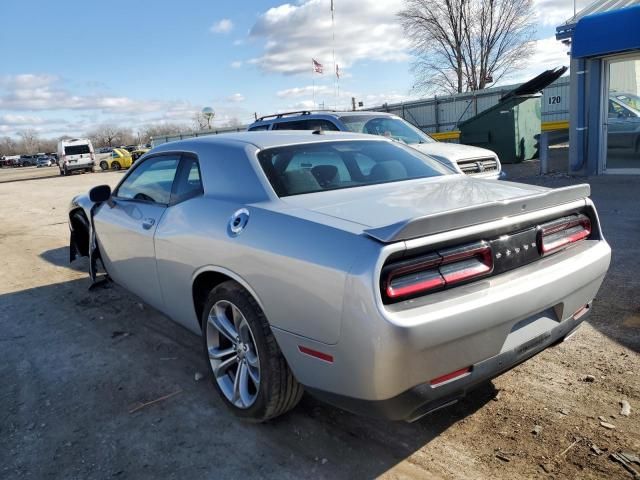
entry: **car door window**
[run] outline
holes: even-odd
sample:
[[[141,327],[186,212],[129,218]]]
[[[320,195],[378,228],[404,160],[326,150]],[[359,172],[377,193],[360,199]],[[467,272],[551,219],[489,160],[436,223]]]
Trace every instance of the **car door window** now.
[[[178,203],[203,194],[203,189],[200,172],[199,164],[197,158],[192,156],[184,156],[178,172],[174,186],[174,192],[172,198],[172,204]]]
[[[175,155],[165,156],[153,157],[146,160],[136,168],[127,176],[119,187],[116,193],[116,198],[138,200],[163,204],[169,204],[171,196],[172,186],[179,162],[179,156]]]

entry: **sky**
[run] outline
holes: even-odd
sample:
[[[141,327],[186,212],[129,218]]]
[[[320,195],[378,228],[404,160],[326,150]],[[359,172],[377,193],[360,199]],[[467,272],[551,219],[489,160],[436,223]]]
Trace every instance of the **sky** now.
[[[214,126],[224,126],[232,122],[249,123],[257,115],[311,108],[315,104],[329,108],[348,108],[353,95],[368,107],[413,99],[410,45],[394,14],[402,8],[403,0],[335,0],[335,56],[341,75],[338,92],[334,81],[330,0],[269,1],[265,0],[154,0],[111,0],[107,2],[72,0],[1,0],[0,15],[0,136],[16,136],[21,130],[34,129],[43,137],[81,134],[100,124],[111,123],[136,129],[162,123],[192,123],[193,115],[207,105],[215,110]],[[536,50],[527,68],[501,83],[516,83],[552,67],[568,65],[567,48],[554,39],[555,27],[573,15],[573,2],[565,0],[535,0],[538,19]],[[312,74],[311,57],[325,65],[325,75]],[[590,2],[578,0],[578,10]]]

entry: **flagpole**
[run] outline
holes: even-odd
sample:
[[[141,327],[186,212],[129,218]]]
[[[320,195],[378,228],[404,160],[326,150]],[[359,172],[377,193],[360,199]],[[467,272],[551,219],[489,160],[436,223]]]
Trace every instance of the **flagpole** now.
[[[315,94],[315,68],[314,63],[312,58],[312,82],[313,108],[311,109],[315,109],[316,105]]]
[[[335,12],[334,0],[331,0],[331,8],[332,30],[332,46],[333,68],[333,72],[336,77],[334,80],[334,109],[337,109],[338,98],[339,94],[339,79],[337,76],[336,62],[335,55],[335,31],[334,10]]]

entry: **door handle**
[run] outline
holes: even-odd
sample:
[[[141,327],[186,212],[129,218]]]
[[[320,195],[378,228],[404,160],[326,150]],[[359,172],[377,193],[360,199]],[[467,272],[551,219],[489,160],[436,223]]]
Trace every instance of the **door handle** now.
[[[144,229],[150,229],[155,223],[155,219],[153,218],[145,218],[143,221],[142,225]]]

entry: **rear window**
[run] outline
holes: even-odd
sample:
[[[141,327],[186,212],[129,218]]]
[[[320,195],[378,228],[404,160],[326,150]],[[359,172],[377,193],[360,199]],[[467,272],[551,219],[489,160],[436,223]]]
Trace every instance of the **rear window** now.
[[[88,154],[90,153],[90,149],[88,144],[84,144],[80,145],[64,146],[65,154],[66,155],[73,155]]]
[[[334,141],[272,148],[261,151],[258,156],[262,168],[278,196],[286,196],[392,182],[450,174],[454,172],[443,165],[418,151],[400,144],[381,141]]]

